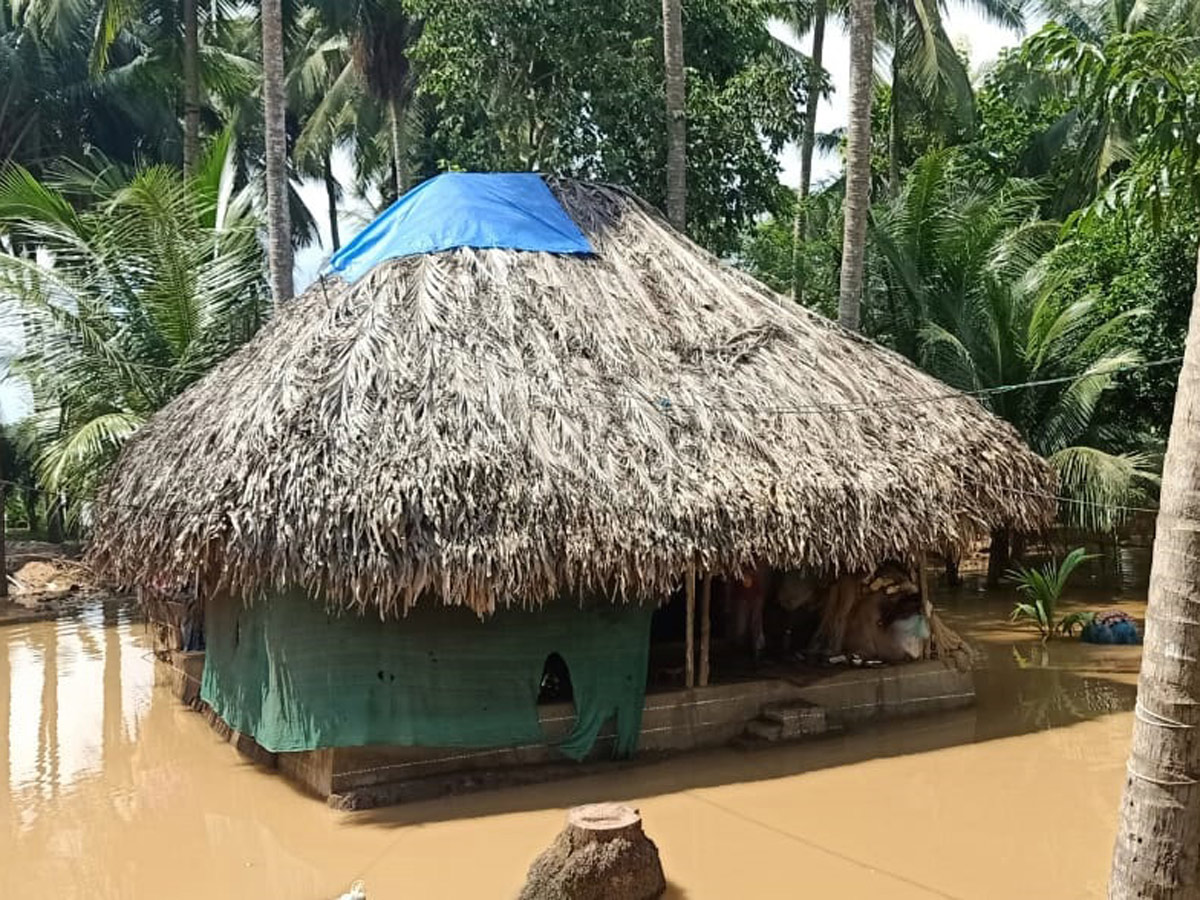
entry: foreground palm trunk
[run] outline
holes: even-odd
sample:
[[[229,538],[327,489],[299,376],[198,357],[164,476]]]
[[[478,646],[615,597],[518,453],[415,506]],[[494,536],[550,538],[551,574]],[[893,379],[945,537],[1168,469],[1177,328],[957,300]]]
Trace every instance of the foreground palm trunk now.
[[[668,219],[680,232],[686,229],[686,143],[685,88],[681,0],[662,0],[663,22],[667,125],[667,173],[666,202]]]
[[[293,297],[293,263],[288,194],[287,144],[285,109],[283,45],[281,0],[263,0],[261,10],[263,69],[263,87],[268,233],[268,255],[273,299],[277,305]]]
[[[844,227],[839,299],[839,323],[851,330],[859,329],[867,218],[869,211],[871,180],[870,159],[871,145],[871,106],[874,42],[874,0],[850,0],[850,84],[844,214]]]
[[[1200,897],[1200,732],[1200,664],[1196,658],[1200,650],[1200,288],[1193,305],[1184,360],[1179,379],[1165,463],[1150,582],[1146,630],[1133,736],[1110,881],[1110,897]]]
[[[803,245],[807,237],[807,199],[811,188],[812,162],[815,143],[815,133],[823,71],[823,48],[827,9],[827,0],[816,0],[813,15],[813,39],[806,102],[807,103],[801,149],[800,181],[793,224],[792,267],[792,298],[797,302],[802,302],[805,275],[803,261]]]

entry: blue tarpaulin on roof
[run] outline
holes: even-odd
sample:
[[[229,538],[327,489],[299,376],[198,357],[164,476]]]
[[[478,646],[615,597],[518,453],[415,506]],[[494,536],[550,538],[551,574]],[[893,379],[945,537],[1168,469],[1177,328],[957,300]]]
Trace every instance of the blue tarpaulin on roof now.
[[[381,262],[400,257],[441,251],[459,247],[496,248],[569,254],[592,254],[590,243],[551,192],[540,175],[533,173],[446,173],[428,180],[404,195],[333,256],[328,267],[352,283]]]

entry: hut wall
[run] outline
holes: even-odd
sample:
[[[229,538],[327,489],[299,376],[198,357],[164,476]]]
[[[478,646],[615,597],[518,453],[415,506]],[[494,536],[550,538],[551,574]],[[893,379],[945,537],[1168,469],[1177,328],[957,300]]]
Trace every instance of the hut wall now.
[[[616,755],[630,755],[636,747],[644,701],[651,608],[576,605],[563,601],[537,611],[503,610],[483,622],[465,608],[420,608],[401,621],[327,611],[312,599],[296,595],[272,598],[248,607],[225,601],[210,603],[206,625],[208,642],[201,696],[223,721],[273,753],[381,744],[418,747],[504,747],[548,740],[538,719],[537,700],[544,666],[550,653],[560,654],[569,669],[576,710],[574,728],[556,747],[569,758],[585,757],[607,720],[616,719]]]

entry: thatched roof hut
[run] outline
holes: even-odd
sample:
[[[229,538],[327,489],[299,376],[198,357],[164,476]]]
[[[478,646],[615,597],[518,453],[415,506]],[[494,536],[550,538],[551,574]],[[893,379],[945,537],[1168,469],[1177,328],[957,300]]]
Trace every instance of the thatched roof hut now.
[[[245,597],[291,586],[346,607],[398,615],[421,601],[466,606],[482,614],[507,605],[535,605],[578,590],[629,598],[659,597],[677,584],[690,565],[719,574],[762,562],[777,567],[862,572],[882,562],[965,544],[996,525],[1036,531],[1053,513],[1051,472],[1008,425],[890,352],[775,294],[696,246],[637,198],[612,186],[551,180],[552,191],[596,251],[591,256],[462,247],[382,262],[356,281],[323,279],[278,314],[247,346],[162,410],[125,448],[98,507],[91,561],[125,584],[191,579]]]

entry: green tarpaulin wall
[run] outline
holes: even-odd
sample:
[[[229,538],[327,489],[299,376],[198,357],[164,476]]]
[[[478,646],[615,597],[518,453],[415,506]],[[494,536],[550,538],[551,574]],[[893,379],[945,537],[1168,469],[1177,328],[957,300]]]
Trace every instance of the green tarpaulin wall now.
[[[377,618],[327,612],[319,602],[298,595],[262,600],[249,607],[227,600],[210,603],[206,618],[207,646],[201,696],[232,728],[252,736],[266,750],[277,752],[375,744],[438,747],[500,747],[544,741],[536,704],[543,667],[550,653],[559,653],[569,669],[576,709],[575,729],[559,747],[566,756],[578,759],[589,753],[604,722],[616,716],[618,756],[634,752],[644,704],[651,608],[605,605],[582,609],[565,600],[539,611],[501,611],[483,622],[465,609],[435,607],[413,611],[406,619],[381,621]]]

